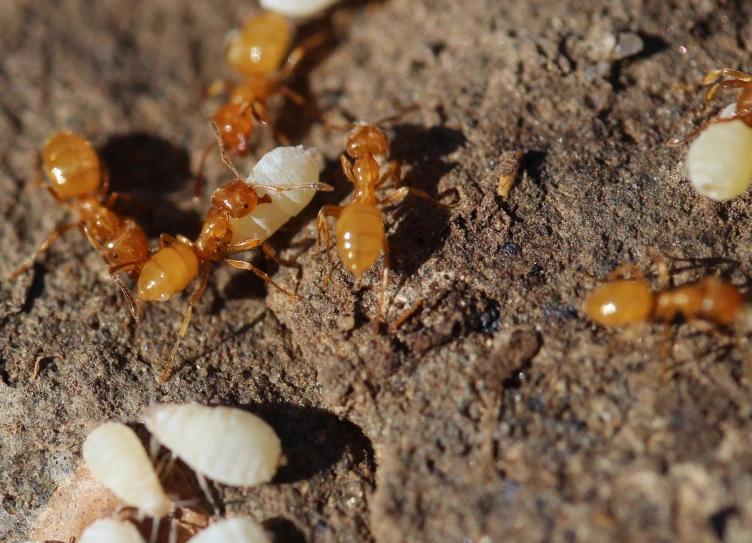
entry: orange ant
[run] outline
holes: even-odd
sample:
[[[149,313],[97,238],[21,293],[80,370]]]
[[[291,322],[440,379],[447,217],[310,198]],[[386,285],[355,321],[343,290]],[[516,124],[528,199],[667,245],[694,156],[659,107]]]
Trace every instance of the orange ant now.
[[[698,281],[677,287],[670,287],[668,266],[663,260],[653,257],[658,266],[661,288],[656,293],[651,289],[638,268],[632,264],[618,266],[606,279],[606,283],[599,286],[589,295],[583,306],[584,311],[590,319],[603,326],[616,327],[636,322],[649,322],[664,323],[668,333],[670,324],[678,318],[686,320],[704,320],[720,326],[728,326],[748,319],[744,298],[734,286],[716,275],[706,277]],[[631,275],[633,279],[625,279],[625,275]],[[669,354],[666,350],[664,356]]]
[[[225,55],[227,63],[244,76],[244,82],[237,84],[220,80],[211,85],[207,94],[214,96],[226,88],[231,92],[228,101],[218,108],[213,118],[219,127],[224,146],[231,153],[245,155],[249,150],[249,141],[252,134],[254,121],[271,126],[278,142],[283,145],[289,145],[287,138],[277,130],[269,116],[266,107],[268,98],[277,94],[285,96],[302,106],[306,100],[284,84],[308,50],[320,45],[327,37],[323,34],[316,34],[290,52],[284,66],[280,66],[290,46],[292,31],[291,22],[279,14],[263,11],[246,21],[243,28],[229,33],[226,42]],[[202,155],[199,172],[203,171],[203,163],[214,145],[210,144]],[[200,197],[200,173],[195,186],[195,196]]]
[[[138,224],[132,219],[119,217],[111,210],[117,199],[126,196],[120,193],[111,193],[102,205],[101,200],[109,189],[109,176],[101,166],[97,153],[86,139],[70,131],[56,133],[45,143],[41,165],[49,181],[45,188],[58,204],[66,206],[79,214],[79,222],[61,224],[36,251],[10,276],[11,281],[31,267],[39,254],[47,250],[61,234],[77,227],[108,264],[110,275],[118,284],[122,284],[116,273],[126,267],[131,268],[131,274],[137,275],[140,268],[148,259],[150,252],[147,237]],[[132,315],[137,317],[132,305]]]
[[[249,239],[237,242],[232,241],[233,236],[231,218],[240,218],[250,214],[259,204],[272,202],[270,195],[259,197],[255,190],[261,189],[271,192],[280,192],[303,189],[333,190],[331,186],[317,183],[283,187],[258,184],[251,185],[243,181],[225,151],[219,129],[216,124],[212,123],[223,162],[234,172],[236,179],[215,190],[212,196],[212,206],[208,211],[197,239],[192,241],[183,236],[172,237],[166,234],[161,234],[159,248],[143,265],[139,265],[139,274],[136,299],[147,301],[165,301],[174,295],[186,289],[189,284],[200,275],[200,284],[190,300],[178,338],[172,350],[167,366],[160,380],[165,381],[182,339],[186,333],[194,307],[203,293],[207,284],[212,260],[240,269],[251,271],[290,297],[296,296],[275,283],[268,275],[248,262],[231,259],[226,255],[261,247],[265,255],[281,265],[291,265],[289,261],[282,260],[266,242],[260,239]],[[136,308],[134,296],[124,284],[120,283],[121,289],[131,307]]]
[[[378,206],[397,202],[411,194],[445,209],[453,207],[438,202],[423,191],[412,187],[400,187],[401,177],[401,165],[395,160],[387,162],[389,142],[385,134],[376,125],[395,120],[419,106],[413,105],[394,116],[385,118],[374,124],[352,124],[341,127],[328,126],[328,128],[354,128],[347,140],[346,151],[340,158],[342,169],[347,179],[355,185],[352,202],[344,206],[331,205],[323,206],[317,217],[318,249],[320,253],[323,233],[329,270],[324,280],[325,287],[333,271],[330,249],[331,240],[327,217],[334,217],[338,219],[335,233],[338,252],[345,267],[358,277],[375,263],[382,251],[384,255],[380,296],[373,328],[374,334],[378,333],[389,276],[389,246],[385,234],[384,221]],[[379,199],[374,192],[390,179],[394,179],[395,189],[388,197]]]
[[[736,111],[727,116],[712,119],[684,136],[675,138],[670,141],[669,145],[678,145],[694,138],[706,129],[710,124],[731,122],[739,119],[752,128],[752,74],[726,68],[711,71],[705,77],[701,83],[680,88],[680,90],[690,90],[697,87],[710,87],[705,97],[702,107],[697,114],[700,115],[705,112],[710,103],[714,100],[718,91],[722,89],[737,89],[741,90],[736,102]]]

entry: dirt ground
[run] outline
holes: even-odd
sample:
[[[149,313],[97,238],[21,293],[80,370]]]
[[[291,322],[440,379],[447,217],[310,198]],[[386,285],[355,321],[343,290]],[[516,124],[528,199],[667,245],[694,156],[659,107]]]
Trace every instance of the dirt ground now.
[[[297,258],[303,269],[278,269],[253,254],[246,255],[284,285],[297,288],[298,302],[269,289],[252,274],[217,267],[196,310],[171,381],[157,384],[180,325],[188,294],[148,307],[135,323],[100,258],[77,232],[65,235],[26,275],[0,286],[0,541],[21,542],[56,490],[81,463],[81,443],[91,427],[108,419],[134,423],[149,401],[238,405],[262,416],[279,432],[289,462],[270,485],[244,489],[214,485],[228,513],[251,513],[283,542],[410,541],[498,542],[503,541],[632,541],[739,542],[752,540],[752,360],[746,338],[692,323],[677,328],[670,379],[662,380],[664,335],[661,325],[638,325],[611,331],[591,324],[578,308],[594,284],[586,276],[604,276],[620,263],[635,262],[649,270],[651,250],[672,259],[677,284],[720,270],[743,290],[752,276],[751,194],[718,204],[696,195],[684,175],[685,148],[669,148],[664,142],[691,129],[701,93],[675,91],[719,66],[746,69],[752,46],[752,3],[729,0],[532,0],[524,3],[483,0],[388,0],[377,3],[356,2],[299,30],[301,38],[324,29],[333,38],[304,65],[293,86],[310,99],[303,109],[274,100],[271,111],[293,140],[320,147],[327,160],[321,180],[335,185],[270,241],[286,258]],[[191,184],[200,153],[212,138],[206,119],[220,102],[202,99],[202,90],[216,78],[234,76],[221,57],[224,35],[257,9],[251,1],[1,1],[0,5],[0,277],[6,278],[66,215],[34,182],[33,153],[54,130],[74,129],[92,140],[111,171],[113,188],[135,196],[118,210],[136,216],[155,242],[160,232],[195,237],[208,202],[192,203]],[[346,200],[351,190],[338,169],[346,135],[322,130],[316,111],[327,121],[376,120],[416,100],[422,108],[389,127],[393,156],[405,165],[405,182],[449,202],[459,192],[460,205],[448,212],[412,197],[385,210],[393,263],[385,321],[389,324],[421,298],[423,307],[399,329],[371,336],[381,263],[357,280],[338,265],[325,289],[326,258],[313,253],[317,207]],[[506,199],[496,194],[499,177],[512,170],[516,151],[524,152],[518,180]],[[231,178],[214,155],[207,163],[208,191]],[[261,127],[256,154],[236,162],[244,173],[274,141]]]

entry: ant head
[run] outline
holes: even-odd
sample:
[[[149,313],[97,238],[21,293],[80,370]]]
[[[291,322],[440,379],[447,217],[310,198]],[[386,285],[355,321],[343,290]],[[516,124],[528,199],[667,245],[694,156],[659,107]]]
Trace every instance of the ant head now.
[[[240,218],[245,216],[252,212],[260,203],[266,203],[271,201],[268,195],[260,198],[253,187],[239,179],[228,183],[215,190],[212,196],[212,204],[216,207],[226,211],[231,218]]]
[[[370,154],[378,156],[386,156],[388,149],[388,140],[385,134],[378,128],[374,125],[358,125],[348,138],[346,148],[348,154],[354,158],[362,157],[366,154]]]

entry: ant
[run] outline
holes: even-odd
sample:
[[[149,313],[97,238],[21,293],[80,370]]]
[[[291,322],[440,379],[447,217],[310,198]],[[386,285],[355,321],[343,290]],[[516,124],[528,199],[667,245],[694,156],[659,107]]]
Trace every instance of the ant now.
[[[389,274],[389,246],[385,235],[384,220],[378,206],[396,203],[411,194],[445,209],[455,207],[439,203],[422,190],[410,187],[400,187],[401,177],[401,165],[395,160],[387,161],[389,142],[387,137],[377,125],[398,119],[408,112],[417,109],[418,105],[412,105],[396,115],[382,119],[374,124],[356,123],[341,127],[329,125],[328,129],[355,128],[347,138],[346,153],[341,155],[340,160],[345,177],[355,186],[352,202],[346,206],[329,205],[323,206],[317,215],[318,251],[321,251],[323,234],[329,270],[323,282],[326,287],[333,271],[330,244],[331,239],[327,217],[334,217],[338,219],[335,232],[337,249],[344,266],[358,278],[375,263],[382,251],[384,255],[380,295],[377,312],[373,327],[373,333],[378,334]],[[380,200],[374,192],[391,179],[395,180],[395,191]]]
[[[115,202],[126,194],[112,192],[102,204],[102,199],[109,189],[109,176],[100,164],[98,155],[88,140],[70,131],[54,133],[46,142],[38,168],[43,169],[49,181],[44,185],[39,176],[36,181],[43,185],[58,204],[65,206],[79,215],[79,221],[59,225],[42,245],[9,277],[12,281],[31,267],[38,255],[47,250],[61,234],[77,227],[108,264],[110,276],[119,284],[118,271],[128,267],[132,275],[137,275],[141,265],[147,261],[150,253],[148,240],[143,230],[133,219],[120,217],[111,210]],[[137,319],[137,314],[131,305],[132,315]]]
[[[702,107],[697,114],[699,115],[705,112],[710,103],[714,100],[718,91],[722,89],[741,89],[736,102],[736,111],[729,115],[721,118],[713,118],[698,128],[684,136],[675,138],[670,141],[669,145],[678,145],[694,138],[706,129],[710,124],[731,122],[735,120],[741,120],[752,129],[752,74],[726,68],[712,71],[707,74],[701,83],[680,88],[680,90],[690,90],[697,87],[710,87],[705,97]]]
[[[204,292],[213,260],[236,268],[251,271],[290,297],[297,298],[294,294],[279,286],[265,273],[248,262],[231,259],[227,255],[260,247],[266,256],[281,265],[293,264],[278,257],[273,249],[262,239],[249,239],[233,242],[232,219],[242,218],[250,213],[260,204],[272,202],[269,194],[259,197],[255,190],[261,189],[271,192],[281,192],[304,189],[333,190],[330,185],[315,183],[281,187],[258,184],[251,185],[243,181],[225,151],[219,129],[215,123],[211,123],[214,130],[222,160],[235,173],[236,179],[217,188],[212,195],[212,206],[208,211],[197,239],[193,241],[181,235],[175,237],[165,234],[160,235],[159,249],[142,265],[138,265],[139,273],[136,298],[123,283],[119,282],[122,291],[132,309],[136,314],[136,299],[146,301],[165,301],[174,295],[185,290],[190,283],[200,275],[200,283],[190,300],[178,338],[171,352],[168,364],[161,377],[161,382],[165,382],[182,339],[186,333],[194,307]]]
[[[244,82],[237,84],[220,80],[214,82],[208,90],[209,96],[214,96],[226,88],[230,93],[228,101],[219,107],[212,119],[219,126],[223,144],[229,152],[240,155],[247,155],[254,121],[271,126],[278,142],[285,146],[289,145],[287,138],[277,130],[267,112],[266,104],[269,97],[280,94],[289,98],[299,105],[305,104],[305,99],[284,84],[293,72],[308,50],[320,45],[326,38],[326,34],[316,34],[291,51],[284,65],[282,61],[290,46],[292,31],[291,22],[281,15],[272,12],[262,11],[247,21],[242,29],[231,31],[226,40],[225,55],[227,63],[244,76]],[[199,171],[203,172],[203,163],[214,146],[210,144],[202,154]],[[201,176],[199,172],[195,189],[196,198],[200,197]]]
[[[620,265],[606,278],[606,282],[595,289],[588,297],[583,306],[584,311],[590,319],[603,326],[616,327],[636,322],[647,322],[664,323],[667,333],[671,324],[679,318],[689,321],[704,320],[719,326],[727,326],[748,319],[744,297],[733,285],[716,275],[706,277],[698,281],[677,287],[670,287],[668,266],[663,260],[653,256],[658,266],[658,274],[661,287],[657,292],[651,289],[637,266],[630,264]],[[633,279],[625,279],[625,275],[631,275]],[[663,351],[666,357],[670,353]]]

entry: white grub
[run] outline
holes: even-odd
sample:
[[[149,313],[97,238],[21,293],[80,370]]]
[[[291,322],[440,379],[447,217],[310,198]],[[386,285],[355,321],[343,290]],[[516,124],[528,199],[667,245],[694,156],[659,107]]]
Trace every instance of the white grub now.
[[[302,145],[295,147],[279,147],[265,154],[255,166],[246,181],[250,184],[261,184],[280,187],[288,187],[319,182],[319,174],[323,167],[323,161],[319,152],[314,148],[305,149]],[[317,191],[313,189],[301,189],[289,191],[268,193],[273,202],[260,204],[253,212],[239,219],[231,218],[234,242],[249,239],[267,239],[292,217],[297,215],[312,199]],[[257,188],[258,196],[264,196],[268,192]]]
[[[113,519],[99,519],[85,529],[78,540],[78,543],[146,543],[134,525],[128,522],[123,522]]]
[[[154,518],[162,518],[170,512],[170,502],[161,484],[151,461],[134,431],[121,423],[107,423],[98,427],[88,435],[83,446],[83,458],[92,475],[127,505],[136,508],[142,513]]]
[[[744,193],[752,182],[752,128],[739,119],[732,122],[710,123],[690,145],[687,158],[688,177],[696,191],[700,194],[717,201],[724,201],[732,199]],[[732,104],[724,109],[719,116],[724,119],[736,112],[736,105]]]
[[[146,426],[158,440],[197,473],[221,483],[234,486],[248,486],[270,481],[282,460],[281,443],[273,429],[259,417],[239,409],[227,407],[211,407],[195,404],[156,404],[147,408],[143,417]]]
[[[260,0],[260,4],[263,9],[274,12],[284,16],[293,18],[298,17],[309,17],[324,11],[339,1],[337,0]]]
[[[209,527],[190,539],[188,543],[272,543],[263,528],[254,521],[246,517],[237,517],[220,521]]]

